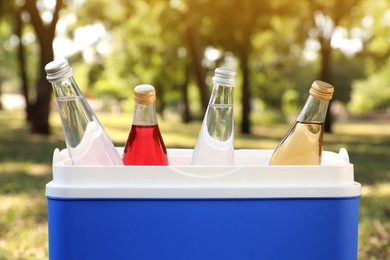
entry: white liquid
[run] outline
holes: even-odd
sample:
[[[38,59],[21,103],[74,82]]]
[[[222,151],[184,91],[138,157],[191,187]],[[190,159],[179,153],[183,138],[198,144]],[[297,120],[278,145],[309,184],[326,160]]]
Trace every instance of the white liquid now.
[[[117,151],[103,131],[96,122],[93,121],[88,123],[86,130],[80,144],[73,148],[68,148],[73,165],[123,165],[122,161]]]
[[[234,165],[234,148],[233,144],[234,140],[233,131],[234,131],[233,114],[233,105],[210,105],[206,114],[206,118],[203,122],[194,151],[192,159],[192,165]]]

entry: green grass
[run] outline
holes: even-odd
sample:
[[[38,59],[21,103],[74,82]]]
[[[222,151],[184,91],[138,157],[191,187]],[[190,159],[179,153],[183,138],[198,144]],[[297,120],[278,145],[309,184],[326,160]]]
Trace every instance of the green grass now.
[[[53,135],[46,137],[29,134],[22,112],[0,112],[0,259],[48,259],[47,224],[47,208],[46,199],[44,194],[45,184],[51,180],[51,159],[54,148],[65,148],[59,120],[57,114],[53,113],[51,120],[53,127]],[[341,147],[345,147],[349,152],[351,161],[355,166],[355,179],[363,185],[359,221],[359,259],[367,260],[382,259],[390,259],[390,127],[390,123],[372,122],[338,122],[335,126],[335,132],[331,134],[326,134],[324,140],[324,150],[338,151]],[[195,143],[200,126],[199,122],[184,125],[175,117],[168,115],[164,120],[160,120],[160,125],[167,147],[187,147],[192,148]],[[288,125],[254,126],[252,135],[245,135],[236,133],[235,142],[236,148],[246,148],[273,149],[287,130]],[[98,114],[108,133],[117,146],[122,146],[126,140],[131,122],[131,115],[114,115]]]

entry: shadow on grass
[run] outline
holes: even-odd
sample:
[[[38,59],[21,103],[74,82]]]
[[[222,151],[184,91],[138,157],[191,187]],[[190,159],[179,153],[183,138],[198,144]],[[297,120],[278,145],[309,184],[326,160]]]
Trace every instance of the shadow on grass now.
[[[342,147],[347,148],[350,158],[350,162],[354,164],[355,180],[364,184],[372,185],[378,183],[390,181],[390,136],[356,135],[345,135],[335,134],[333,135],[326,135],[324,139],[324,149],[328,149],[336,152]]]
[[[38,163],[51,163],[53,151],[57,147],[63,148],[65,146],[64,142],[54,137],[31,136],[27,137],[23,135],[19,134],[15,134],[14,136],[10,136],[6,139],[2,138],[0,140],[0,162],[15,161],[29,162]]]
[[[0,194],[6,195],[13,194],[21,194],[36,193],[40,192],[43,193],[45,185],[51,180],[51,176],[49,173],[44,175],[35,176],[22,172],[16,172],[6,173],[2,172],[0,176],[1,176],[0,187]]]
[[[388,202],[390,201],[390,196],[386,196],[373,194],[371,195],[363,196],[360,203],[359,218],[360,219],[359,226],[359,259],[363,260],[378,259],[390,259],[390,236],[389,232],[390,228],[390,222],[388,221],[390,217],[390,206]]]

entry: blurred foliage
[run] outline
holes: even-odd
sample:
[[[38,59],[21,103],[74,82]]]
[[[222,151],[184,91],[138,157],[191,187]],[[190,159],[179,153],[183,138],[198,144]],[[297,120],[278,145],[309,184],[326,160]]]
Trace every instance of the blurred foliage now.
[[[282,97],[284,92],[297,91],[300,105],[305,101],[311,82],[319,77],[322,65],[320,37],[333,37],[331,60],[332,83],[336,86],[335,98],[345,104],[349,102],[353,112],[363,113],[387,106],[388,98],[383,96],[381,101],[373,97],[364,103],[370,104],[379,101],[378,105],[357,105],[359,97],[366,97],[363,85],[382,83],[378,87],[387,88],[383,81],[370,79],[371,74],[378,74],[375,78],[383,78],[388,67],[390,23],[390,2],[383,0],[375,0],[375,4],[368,0],[332,1],[321,0],[292,2],[287,0],[269,1],[230,0],[221,2],[205,0],[178,0],[162,1],[140,0],[83,1],[67,0],[61,14],[61,22],[57,31],[58,37],[76,42],[80,34],[80,29],[90,26],[102,26],[104,33],[88,46],[71,54],[70,50],[64,50],[75,69],[77,80],[88,96],[100,98],[108,95],[119,103],[131,96],[133,87],[141,83],[150,83],[157,87],[159,112],[169,108],[179,109],[183,98],[183,85],[190,84],[191,109],[199,112],[199,94],[195,93],[197,83],[193,71],[195,66],[189,54],[188,37],[188,28],[193,25],[199,37],[203,59],[201,64],[209,77],[216,66],[227,65],[237,68],[239,82],[235,92],[238,110],[242,106],[244,71],[240,71],[246,61],[248,65],[250,98],[261,100],[269,110],[282,111],[284,106]],[[12,19],[12,7],[19,2],[3,1],[0,5],[0,38],[4,47],[1,58],[0,77],[8,92],[20,92],[17,82],[16,47],[20,42],[26,46],[29,62],[29,81],[36,82],[37,41],[30,25],[26,25],[22,41],[14,37]],[[345,47],[344,42],[356,43],[357,38],[361,48],[354,51]],[[211,87],[210,78],[207,76],[207,84]],[[341,11],[347,8],[348,14]],[[41,4],[46,1],[37,1]]]
[[[358,80],[353,83],[351,100],[349,104],[349,107],[352,112],[359,113],[364,113],[368,111],[386,111],[386,109],[390,109],[390,63],[389,63],[377,72],[369,75],[367,79]]]

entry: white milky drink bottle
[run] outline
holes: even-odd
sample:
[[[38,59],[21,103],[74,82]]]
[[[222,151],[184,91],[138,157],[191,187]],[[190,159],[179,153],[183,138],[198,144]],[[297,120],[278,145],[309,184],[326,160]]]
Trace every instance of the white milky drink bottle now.
[[[122,160],[119,154],[93,111],[87,101],[82,94],[73,76],[73,71],[66,58],[49,62],[45,67],[48,81],[51,82],[56,98],[58,110],[61,120],[67,148],[72,165],[123,165]]]
[[[233,104],[233,92],[236,81],[236,71],[226,68],[217,68],[212,79],[214,84],[213,89],[209,103],[194,150],[191,165],[234,165],[234,127]]]

